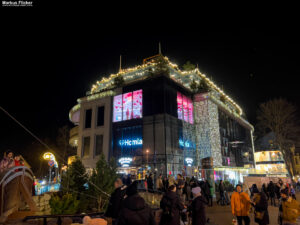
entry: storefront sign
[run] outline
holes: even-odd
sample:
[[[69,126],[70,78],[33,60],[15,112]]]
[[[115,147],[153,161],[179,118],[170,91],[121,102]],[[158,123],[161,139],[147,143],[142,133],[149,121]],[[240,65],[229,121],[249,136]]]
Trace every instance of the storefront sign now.
[[[143,144],[143,140],[139,138],[135,138],[137,139],[134,139],[130,140],[132,139],[119,140],[119,145],[122,146],[136,146],[141,145]]]
[[[120,158],[119,161],[119,162],[122,166],[123,167],[129,167],[129,165],[132,161],[132,158],[128,157],[122,157],[124,158]]]
[[[193,160],[192,158],[185,158],[185,160],[188,166],[192,166]]]

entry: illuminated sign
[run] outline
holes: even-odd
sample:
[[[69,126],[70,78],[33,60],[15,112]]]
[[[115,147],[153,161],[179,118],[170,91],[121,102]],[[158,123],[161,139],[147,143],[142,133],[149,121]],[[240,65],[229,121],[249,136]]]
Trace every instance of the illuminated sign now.
[[[143,103],[142,98],[142,89],[136,91],[125,93],[120,95],[114,96],[113,105],[113,122],[117,122],[122,121],[133,119],[142,118],[142,107]]]
[[[43,157],[45,160],[52,161],[50,164],[52,165],[51,166],[49,165],[50,167],[54,166],[52,164],[53,163],[55,168],[59,167],[58,166],[58,164],[55,158],[54,154],[50,153],[51,152],[48,152],[44,153]]]
[[[131,139],[133,140],[127,139],[123,140],[119,140],[119,145],[122,146],[134,146],[141,145],[143,144],[143,140],[139,138],[135,138],[137,139]]]
[[[185,160],[188,166],[191,166],[193,162],[193,159],[191,158],[185,158]]]
[[[188,141],[184,141],[181,139],[179,139],[179,143],[180,147],[184,147],[188,148],[192,147],[192,144]]]
[[[193,112],[193,104],[192,100],[179,92],[177,92],[177,107],[178,119],[183,120],[192,124],[194,123]]]
[[[123,167],[129,167],[129,165],[132,161],[132,158],[128,157],[123,157],[118,160],[119,162],[122,166]]]

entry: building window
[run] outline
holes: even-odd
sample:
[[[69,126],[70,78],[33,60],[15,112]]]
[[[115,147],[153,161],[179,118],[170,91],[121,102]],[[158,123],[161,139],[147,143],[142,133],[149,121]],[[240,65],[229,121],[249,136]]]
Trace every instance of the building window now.
[[[103,126],[104,124],[104,106],[100,106],[102,107],[98,107],[97,114],[97,126]]]
[[[96,135],[95,139],[96,139],[95,155],[95,156],[100,155],[103,151],[103,135]]]
[[[90,147],[90,137],[88,136],[89,137],[84,137],[83,140],[83,151],[82,156],[87,156],[89,155]]]
[[[85,112],[85,128],[91,128],[91,124],[92,114],[92,109],[87,109]]]
[[[143,103],[142,98],[142,90],[143,89],[132,92],[130,92],[115,96],[114,95],[113,106],[113,122],[117,122],[127,120],[142,118],[142,107]]]

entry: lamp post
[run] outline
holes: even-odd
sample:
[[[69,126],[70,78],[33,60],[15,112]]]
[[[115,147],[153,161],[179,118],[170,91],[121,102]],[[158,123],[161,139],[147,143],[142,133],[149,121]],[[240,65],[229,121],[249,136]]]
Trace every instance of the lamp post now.
[[[46,152],[45,154],[44,152],[43,158],[44,160],[48,160],[49,170],[49,185],[51,182],[51,175],[53,165],[56,169],[58,168],[58,164],[54,155],[55,154],[49,153],[51,152]],[[57,172],[56,175],[57,176]],[[57,177],[55,178],[57,179]]]
[[[147,163],[147,171],[148,169],[148,157],[149,149],[146,150]]]

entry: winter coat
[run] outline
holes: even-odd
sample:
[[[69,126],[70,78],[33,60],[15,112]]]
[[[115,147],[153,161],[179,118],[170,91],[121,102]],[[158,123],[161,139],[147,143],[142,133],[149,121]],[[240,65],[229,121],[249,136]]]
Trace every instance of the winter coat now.
[[[148,190],[153,190],[153,181],[151,176],[150,175],[147,179],[147,182]]]
[[[162,225],[180,225],[180,212],[183,208],[184,210],[184,206],[180,201],[178,196],[175,192],[169,191],[163,196],[163,197],[160,203],[160,208],[164,209],[163,210],[163,212],[160,223]],[[165,213],[169,210],[171,213],[172,217],[171,218]]]
[[[161,178],[157,178],[156,183],[156,188],[162,190],[164,186],[163,187],[163,182]]]
[[[273,183],[269,183],[267,189],[268,193],[269,191],[269,196],[272,198],[276,197],[275,196],[275,185]]]
[[[0,164],[0,172],[2,172],[7,169],[11,168],[15,166],[15,162],[13,158],[4,157],[1,161]]]
[[[254,200],[255,204],[254,207],[255,211],[255,215],[259,215],[257,214],[262,213],[264,214],[262,219],[260,219],[255,216],[255,222],[259,223],[261,225],[265,225],[269,224],[268,204],[268,203],[265,193],[261,193],[257,195]]]
[[[300,216],[300,203],[291,197],[289,197],[286,201],[282,201],[282,204],[280,208],[280,211],[282,211],[280,214],[280,215],[284,224],[284,222],[292,223],[296,223],[297,218]]]
[[[206,218],[205,207],[206,201],[203,196],[198,196],[193,200],[191,205],[189,207],[189,211],[193,212],[192,213],[192,225],[205,225],[206,223]]]
[[[223,194],[224,192],[224,184],[223,183],[221,184],[220,182],[219,186],[219,190],[220,194]]]
[[[210,187],[211,187],[209,183],[206,181],[203,186],[204,191],[203,189],[205,195],[208,196],[210,196]]]
[[[115,219],[118,218],[120,211],[122,207],[122,202],[123,202],[126,190],[127,185],[123,185],[123,186],[116,189],[115,190],[111,195],[106,213],[105,214],[106,217],[110,217]]]
[[[244,192],[238,193],[240,192],[234,192],[231,197],[231,204],[232,214],[236,216],[247,216],[249,215],[250,205],[250,198],[248,194]]]
[[[145,203],[144,199],[137,194],[125,198],[124,202],[123,209],[121,210],[117,224],[120,225],[156,225],[155,220],[153,212],[149,206]]]

